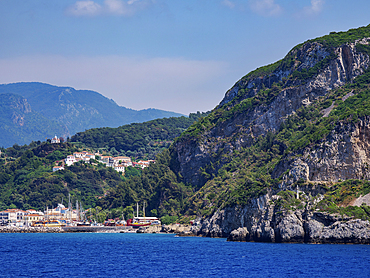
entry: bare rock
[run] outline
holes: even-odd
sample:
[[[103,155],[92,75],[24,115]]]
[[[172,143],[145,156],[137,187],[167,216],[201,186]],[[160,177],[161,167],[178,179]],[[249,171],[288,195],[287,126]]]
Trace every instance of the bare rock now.
[[[249,237],[249,232],[247,228],[245,227],[241,227],[237,229],[232,231],[228,237],[227,240],[230,241],[240,241],[240,242],[244,241],[248,241]]]

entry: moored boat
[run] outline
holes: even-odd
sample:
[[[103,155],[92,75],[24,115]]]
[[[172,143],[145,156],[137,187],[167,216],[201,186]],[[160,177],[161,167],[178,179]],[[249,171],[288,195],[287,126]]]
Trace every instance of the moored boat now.
[[[161,221],[156,217],[145,217],[145,207],[144,205],[143,212],[144,217],[139,217],[138,208],[138,204],[137,207],[137,216],[127,220],[127,226],[138,227],[140,227],[152,225],[160,225],[161,223]]]
[[[56,220],[47,220],[45,221],[38,221],[36,222],[31,226],[36,227],[62,227],[66,225],[67,224],[60,222],[62,221]]]

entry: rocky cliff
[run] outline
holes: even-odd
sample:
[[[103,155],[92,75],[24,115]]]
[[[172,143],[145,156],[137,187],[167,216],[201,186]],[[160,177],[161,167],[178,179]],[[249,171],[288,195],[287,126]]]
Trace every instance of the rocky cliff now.
[[[282,210],[276,203],[277,199],[282,198],[278,195],[267,195],[251,200],[249,204],[243,207],[231,207],[218,211],[210,218],[205,220],[202,224],[197,227],[193,227],[192,234],[213,237],[226,237],[231,241],[283,242],[334,243],[370,243],[370,222],[339,215],[312,211],[309,202],[304,202],[308,207],[291,211]]]
[[[338,88],[351,81],[358,76],[364,73],[370,64],[369,55],[365,53],[357,51],[356,45],[369,45],[370,38],[363,38],[352,43],[348,43],[330,50],[317,42],[308,42],[292,50],[276,69],[265,75],[258,75],[250,74],[238,81],[226,94],[224,98],[214,112],[216,119],[223,114],[220,110],[227,111],[235,110],[230,118],[223,119],[202,132],[197,138],[185,138],[175,145],[175,152],[180,166],[179,170],[186,181],[201,186],[207,181],[200,173],[208,164],[218,162],[218,166],[214,168],[213,173],[217,173],[220,168],[229,159],[220,159],[215,154],[231,155],[236,150],[250,145],[254,138],[265,135],[268,131],[276,132],[285,119],[296,112],[300,107],[310,105],[332,90]],[[324,67],[316,69],[316,73],[306,79],[294,78],[294,72],[300,72],[305,69],[313,69],[320,64]],[[234,109],[250,101],[255,102],[246,109]],[[261,94],[271,94],[270,98],[266,101],[261,100]],[[295,61],[288,67],[285,60]]]
[[[369,73],[370,57],[370,26],[347,32],[336,33],[301,44],[291,50],[284,59],[268,66],[260,68],[242,78],[227,92],[224,98],[208,117],[197,123],[178,139],[172,147],[172,170],[177,173],[184,183],[193,185],[196,189],[194,196],[189,197],[185,213],[197,214],[200,220],[199,225],[193,228],[193,234],[215,237],[226,237],[230,240],[275,242],[350,243],[370,243],[370,176],[369,172],[370,156],[370,101],[370,77]]]
[[[355,179],[362,180],[370,180],[370,174],[369,170],[370,160],[370,117],[368,116],[359,119],[357,123],[345,122],[339,122],[326,138],[319,141],[314,145],[310,145],[303,149],[292,153],[282,159],[273,171],[272,176],[276,178],[283,175],[280,187],[284,189],[301,179],[310,182],[337,182],[341,180]]]

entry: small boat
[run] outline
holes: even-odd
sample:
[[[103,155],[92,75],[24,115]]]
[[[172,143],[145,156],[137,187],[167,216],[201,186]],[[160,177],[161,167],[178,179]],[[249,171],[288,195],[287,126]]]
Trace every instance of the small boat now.
[[[46,221],[38,221],[33,224],[32,223],[32,227],[62,227],[66,225],[67,224],[60,222],[62,221],[56,220],[48,220]]]
[[[44,221],[44,227],[61,227],[67,225],[58,220],[50,220],[48,221]]]
[[[87,221],[83,222],[76,222],[76,226],[91,226],[91,223]]]

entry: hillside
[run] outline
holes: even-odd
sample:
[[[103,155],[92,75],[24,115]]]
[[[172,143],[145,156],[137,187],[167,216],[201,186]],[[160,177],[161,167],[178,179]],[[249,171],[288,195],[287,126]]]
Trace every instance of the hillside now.
[[[27,144],[32,141],[44,140],[52,137],[56,134],[65,138],[69,137],[77,133],[91,128],[106,127],[116,127],[134,122],[139,123],[159,118],[170,117],[177,117],[183,115],[177,113],[153,109],[142,110],[138,111],[119,106],[114,101],[109,99],[94,91],[78,90],[68,87],[59,87],[46,84],[33,82],[31,83],[26,82],[24,83],[4,84],[0,85],[0,121],[3,123],[0,128],[1,134],[0,146],[8,147],[14,144]]]
[[[370,51],[370,26],[329,35],[308,41],[295,47],[280,61],[253,71],[241,79],[230,89],[217,107],[208,115],[187,129],[161,157],[156,165],[144,172],[139,183],[151,193],[146,198],[151,207],[157,209],[162,214],[174,214],[183,219],[199,218],[202,223],[193,233],[209,236],[229,236],[231,240],[243,240],[289,242],[370,242],[370,227],[366,219],[370,219],[370,194],[368,166],[370,162],[369,143],[370,111],[369,107],[370,87],[369,55]],[[107,204],[112,205],[119,195],[118,191],[112,191]],[[362,230],[364,239],[357,238]],[[145,186],[150,180],[150,188]]]
[[[188,118],[187,116],[158,119],[142,123],[135,123],[128,125],[124,125],[117,128],[99,128],[91,129],[78,133],[71,137],[71,142],[80,143],[84,146],[115,155],[122,155],[132,157],[150,159],[155,159],[156,155],[164,149],[169,147],[176,137],[177,137],[191,125],[210,112],[202,113],[191,113]]]
[[[106,167],[100,164],[86,163],[79,162],[54,173],[51,169],[67,156],[79,150],[69,143],[57,144],[51,144],[47,142],[34,142],[29,145],[21,147],[17,146],[1,150],[0,163],[0,210],[7,208],[14,208],[27,209],[31,208],[44,210],[47,207],[51,208],[62,202],[66,205],[70,194],[73,204],[77,201],[81,202],[85,208],[92,207],[96,207],[99,201],[110,188],[113,188],[122,183],[125,178],[110,167]],[[122,195],[122,202],[129,204],[133,203],[138,200],[134,193],[123,197]]]

